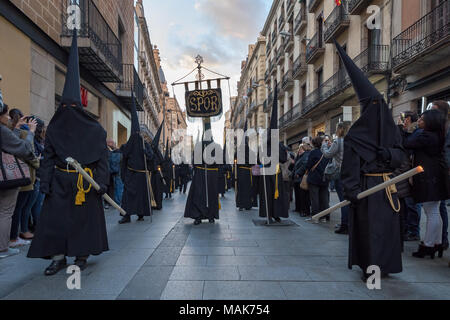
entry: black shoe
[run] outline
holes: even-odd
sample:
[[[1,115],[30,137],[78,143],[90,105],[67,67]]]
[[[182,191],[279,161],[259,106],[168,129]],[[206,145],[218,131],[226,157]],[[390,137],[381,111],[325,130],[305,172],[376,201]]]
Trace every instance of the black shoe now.
[[[199,225],[203,222],[199,219],[196,219],[194,223],[194,225]]]
[[[45,275],[48,276],[52,276],[56,274],[61,270],[67,267],[67,261],[65,258],[62,260],[56,261],[52,261],[52,262],[49,267],[45,270]]]
[[[122,224],[126,224],[131,222],[131,221],[130,217],[124,217],[117,223]]]
[[[215,219],[209,219],[209,223],[214,224],[215,223]]]
[[[281,223],[281,219],[277,217],[276,219],[275,217],[275,221],[278,223]]]
[[[144,221],[144,217],[143,216],[139,216],[137,220],[139,222],[143,222]]]
[[[415,252],[411,255],[414,257],[421,258],[425,258],[426,256],[430,256],[431,259],[434,259],[436,251],[436,247],[429,247],[422,245],[424,244],[419,244],[418,251]]]
[[[444,239],[442,243],[442,246],[444,251],[449,249],[449,243],[448,239]]]
[[[336,234],[341,234],[348,235],[348,227],[343,225],[342,225],[336,230],[335,231]]]
[[[79,267],[81,271],[84,271],[86,269],[87,265],[87,260],[85,259],[76,259],[74,265],[75,265]]]
[[[443,256],[444,247],[443,244],[439,244],[441,245],[435,245],[435,252],[438,252],[438,257],[440,258],[444,257]]]

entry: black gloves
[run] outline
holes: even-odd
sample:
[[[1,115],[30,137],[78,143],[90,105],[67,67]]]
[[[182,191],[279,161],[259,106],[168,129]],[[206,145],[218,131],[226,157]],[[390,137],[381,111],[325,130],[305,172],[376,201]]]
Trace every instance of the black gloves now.
[[[344,199],[350,201],[353,205],[357,205],[359,202],[360,201],[357,197],[360,192],[361,194],[361,191],[359,189],[351,192],[346,192],[344,196]]]
[[[47,183],[42,183],[41,181],[40,188],[40,192],[46,195],[50,195],[51,193],[50,189],[50,185]]]
[[[377,160],[379,160],[385,162],[389,162],[391,159],[391,154],[389,150],[384,148],[377,151]]]
[[[106,194],[108,189],[107,188],[105,185],[100,185],[100,189],[98,190],[97,191],[98,194],[104,196],[102,195]]]

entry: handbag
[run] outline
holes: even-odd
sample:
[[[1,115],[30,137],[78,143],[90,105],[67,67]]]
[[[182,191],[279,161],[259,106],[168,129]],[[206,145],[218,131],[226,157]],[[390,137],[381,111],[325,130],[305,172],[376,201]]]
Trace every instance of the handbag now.
[[[30,170],[27,164],[23,161],[12,155],[5,152],[1,151],[0,158],[0,190],[13,189],[15,188],[27,186],[31,184],[31,177]],[[0,148],[2,144],[1,130],[0,133]]]
[[[300,188],[306,191],[307,190],[309,190],[309,186],[307,181],[308,179],[308,177],[309,171],[306,171],[304,175],[300,184]],[[322,160],[324,156],[322,154],[322,157],[320,159],[311,170],[312,173],[315,170]]]
[[[335,160],[333,159],[327,166],[324,171],[324,180],[329,181],[334,181],[339,179],[340,177],[341,169],[338,165],[337,167]],[[338,142],[338,151],[337,151],[339,154],[341,147],[341,143]]]

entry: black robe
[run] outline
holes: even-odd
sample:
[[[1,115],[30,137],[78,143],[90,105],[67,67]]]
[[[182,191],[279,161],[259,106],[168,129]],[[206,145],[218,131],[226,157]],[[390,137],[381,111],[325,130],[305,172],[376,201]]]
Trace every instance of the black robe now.
[[[163,188],[165,193],[170,195],[175,191],[174,170],[173,164],[171,160],[165,159],[161,166],[164,178],[165,183],[166,183]]]
[[[218,176],[218,193],[224,195],[226,191],[226,169],[226,165],[219,165],[218,168],[219,169]]]
[[[152,207],[157,210],[161,210],[163,206],[163,195],[165,186],[165,182],[163,179],[164,174],[163,174],[161,166],[163,162],[163,158],[161,152],[157,149],[152,148],[155,155],[152,166],[151,173],[151,182],[154,199],[156,203],[156,205]]]
[[[262,217],[267,217],[267,212],[270,218],[289,218],[289,195],[287,190],[285,190],[281,171],[280,169],[276,175],[260,176],[259,183],[259,193],[260,197],[259,216]],[[288,160],[287,155],[283,148],[280,145],[279,156],[279,164],[284,163]],[[266,196],[268,199],[268,205],[266,209]],[[278,197],[276,197],[276,190],[278,190]],[[261,174],[263,173],[263,169],[261,169]]]
[[[350,269],[355,265],[359,266],[366,273],[369,266],[374,265],[379,266],[382,273],[398,273],[402,271],[400,223],[400,215],[394,211],[388,199],[385,191],[383,190],[361,200],[355,205],[350,206],[349,215],[349,256],[348,265]],[[390,167],[376,160],[369,163],[355,153],[350,143],[344,143],[344,158],[341,170],[342,181],[345,193],[349,193],[356,189],[364,191],[384,182],[383,177],[369,177],[363,174],[370,173],[382,173],[391,172],[400,165],[405,155],[403,149],[389,148],[392,157]],[[393,194],[393,202],[397,208],[397,194]]]
[[[133,134],[127,144],[122,146],[123,158],[121,170],[121,173],[124,185],[124,189],[122,202],[122,206],[128,215],[151,216],[151,211],[150,203],[151,199],[151,190],[149,190],[148,177],[145,172],[144,154],[143,150],[142,139],[139,134]],[[150,174],[153,164],[154,155],[152,152],[150,147],[146,144],[146,148],[147,169]]]
[[[50,139],[46,139],[45,143],[44,158],[41,164],[41,184],[50,187],[50,195],[46,195],[43,205],[39,222],[36,232],[27,256],[31,258],[42,258],[49,259],[55,255],[64,255],[70,257],[82,257],[92,255],[97,255],[109,250],[108,243],[102,196],[92,187],[89,193],[85,194],[85,201],[81,206],[75,205],[75,199],[78,192],[77,185],[79,173],[70,173],[61,171],[60,169],[67,169],[66,162],[59,158]],[[105,132],[104,137],[105,144],[96,146],[102,150],[100,160],[82,167],[88,167],[92,169],[94,180],[102,187],[106,187],[109,182],[108,153]],[[84,180],[84,189],[88,189],[88,184]]]
[[[184,215],[185,218],[200,219],[219,219],[219,203],[218,180],[218,166],[214,165],[210,166],[206,165],[195,165],[191,188],[190,188]]]
[[[251,165],[241,165],[237,164],[237,185],[236,208],[248,209],[252,209],[254,203],[253,192],[253,179]]]

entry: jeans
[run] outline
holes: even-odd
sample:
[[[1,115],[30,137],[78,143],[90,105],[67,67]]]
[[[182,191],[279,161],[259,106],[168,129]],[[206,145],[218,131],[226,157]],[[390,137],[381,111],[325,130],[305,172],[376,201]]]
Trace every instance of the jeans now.
[[[342,182],[340,179],[334,181],[334,184],[338,197],[341,202],[345,200],[344,197],[343,187]],[[341,226],[348,226],[349,208],[349,206],[344,206],[346,207],[341,208]]]
[[[34,191],[36,192],[36,199],[31,209],[31,215],[33,219],[33,225],[36,226],[39,220],[43,203],[45,196],[45,194],[41,193],[40,190],[40,182],[41,181],[37,180],[34,187]]]
[[[27,215],[26,209],[29,205],[33,192],[34,191],[24,191],[19,193],[17,199],[16,205],[12,219],[10,238],[10,240],[14,241],[18,239],[19,233],[19,225],[21,225],[21,230],[26,229],[26,233],[28,230],[28,222],[29,214]]]
[[[114,175],[113,179],[114,187],[114,199],[116,203],[120,206],[121,206],[122,198],[123,195],[124,185],[119,175]]]
[[[318,214],[319,213],[329,208],[329,194],[328,185],[322,186],[315,185],[313,184],[309,184],[309,190],[311,202],[312,210],[312,215]]]
[[[447,243],[448,241],[448,214],[446,206],[446,201],[441,201],[439,209],[443,225],[442,235],[442,239],[443,243]]]
[[[439,200],[434,202],[427,202],[422,204],[427,218],[426,228],[426,232],[424,240],[424,245],[428,247],[433,247],[436,245],[442,244],[442,230],[443,230],[442,226],[443,224],[439,210],[440,204]]]
[[[332,190],[336,190],[337,192],[337,186],[336,188],[335,182],[333,179],[331,182],[330,180],[329,189]]]
[[[406,207],[405,213],[406,223],[406,230],[411,236],[415,236],[420,237],[420,223],[421,211],[422,207],[420,204],[416,204],[413,198],[411,197],[405,197],[404,200]]]

